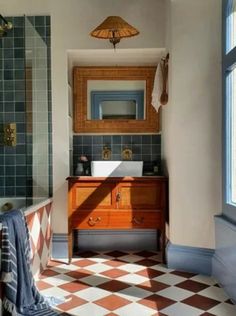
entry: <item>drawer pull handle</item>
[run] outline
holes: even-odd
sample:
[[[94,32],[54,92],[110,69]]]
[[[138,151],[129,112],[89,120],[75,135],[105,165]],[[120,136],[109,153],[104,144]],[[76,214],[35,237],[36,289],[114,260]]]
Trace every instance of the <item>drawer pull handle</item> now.
[[[116,195],[116,202],[119,202],[121,199],[121,193],[119,191]]]
[[[97,223],[101,221],[101,218],[99,217],[97,217],[94,221],[92,217],[90,217],[88,223],[90,226],[93,226]]]
[[[132,222],[139,225],[143,223],[144,219],[144,217],[137,218],[134,216],[132,220]]]

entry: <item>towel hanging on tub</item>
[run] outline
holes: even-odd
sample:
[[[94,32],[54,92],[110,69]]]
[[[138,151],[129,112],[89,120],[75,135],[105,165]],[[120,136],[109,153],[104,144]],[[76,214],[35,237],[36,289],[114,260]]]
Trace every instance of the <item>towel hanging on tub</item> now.
[[[34,316],[38,315],[51,316],[59,315],[50,308],[48,303],[39,292],[35,285],[30,265],[30,254],[29,231],[22,211],[18,210],[13,210],[0,215],[0,221],[2,224],[2,244],[1,273],[1,281],[5,283],[4,291],[3,304],[4,309],[9,312],[13,316]]]

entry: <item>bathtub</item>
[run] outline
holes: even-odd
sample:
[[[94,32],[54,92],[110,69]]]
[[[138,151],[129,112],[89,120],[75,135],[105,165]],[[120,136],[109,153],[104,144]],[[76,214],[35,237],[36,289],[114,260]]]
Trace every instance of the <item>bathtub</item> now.
[[[13,197],[6,198],[8,197],[4,198],[0,198],[0,211],[4,205],[4,204],[9,203],[11,203],[12,204],[14,209],[25,209],[26,207],[26,198],[16,197],[15,198]]]
[[[3,197],[5,198],[0,198],[0,211],[1,213],[1,209],[6,203],[10,203],[13,205],[13,209],[20,209],[24,211],[26,216],[43,206],[51,202],[52,200],[51,198],[39,197],[35,198],[15,197]]]

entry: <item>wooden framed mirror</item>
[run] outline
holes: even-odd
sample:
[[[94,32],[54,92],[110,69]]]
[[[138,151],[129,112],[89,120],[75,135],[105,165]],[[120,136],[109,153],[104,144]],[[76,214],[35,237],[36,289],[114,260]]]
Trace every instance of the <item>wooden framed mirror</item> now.
[[[159,132],[159,115],[151,104],[151,97],[156,67],[74,67],[73,72],[73,93],[74,115],[73,121],[74,123],[74,132],[79,133],[154,133]]]

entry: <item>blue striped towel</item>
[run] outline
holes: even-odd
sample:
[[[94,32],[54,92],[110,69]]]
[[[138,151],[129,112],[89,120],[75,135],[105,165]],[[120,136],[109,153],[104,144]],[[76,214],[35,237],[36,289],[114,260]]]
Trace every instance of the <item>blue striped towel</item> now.
[[[0,215],[0,221],[2,224],[2,247],[1,270],[1,281],[5,283],[4,290],[3,305],[4,309],[14,316],[53,316],[58,314],[50,308],[48,304],[36,288],[30,266],[30,245],[28,228],[22,211],[18,210],[12,210]]]

